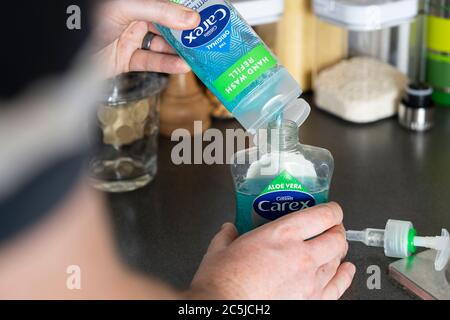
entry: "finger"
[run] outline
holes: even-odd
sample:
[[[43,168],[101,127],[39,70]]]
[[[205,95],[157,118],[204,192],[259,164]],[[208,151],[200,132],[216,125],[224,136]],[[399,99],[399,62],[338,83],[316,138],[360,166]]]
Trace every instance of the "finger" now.
[[[221,250],[227,247],[238,237],[238,233],[236,227],[231,223],[225,223],[222,227],[218,234],[213,238],[208,248],[208,251],[216,251]]]
[[[200,17],[198,13],[182,5],[172,3],[167,0],[124,0],[120,2],[119,9],[121,11],[128,22],[135,21],[145,21],[158,23],[172,29],[182,30],[196,28],[200,22]]]
[[[147,71],[160,72],[172,74],[179,74],[189,72],[190,68],[183,59],[176,55],[159,53],[145,50],[136,50],[131,58],[129,67],[130,71]]]
[[[341,263],[341,259],[337,258],[335,258],[328,263],[321,266],[316,272],[316,278],[318,282],[319,287],[322,289],[328,284],[335,275],[339,266]]]
[[[148,31],[146,22],[136,22],[129,23],[129,25],[122,33],[119,38],[115,41],[116,45],[116,60],[115,62],[117,70],[121,72],[129,71],[130,66],[130,62],[137,49],[141,48],[143,39]]]
[[[146,25],[148,25],[148,30],[157,35],[161,35],[160,31],[157,29],[153,23],[150,22]]]
[[[354,276],[356,269],[354,265],[350,263],[346,262],[346,263],[341,264],[332,280],[327,284],[322,293],[322,299],[327,300],[335,300],[339,299],[342,295],[348,288],[350,286]]]
[[[343,217],[343,213],[341,208],[336,202],[329,202],[331,203],[322,204],[297,212],[285,216],[279,219],[274,221],[274,225],[281,226],[282,230],[287,224],[291,232],[295,233],[300,239],[305,240],[309,239],[320,234],[334,226],[341,224]]]
[[[344,258],[347,252],[348,248],[348,243],[345,236],[345,231],[342,224],[332,228],[313,239],[306,241],[305,244],[308,248],[310,253],[312,253],[312,257],[315,261],[317,265],[322,265],[327,263],[331,261],[336,258],[340,259]]]
[[[175,54],[176,52],[172,46],[163,38],[160,36],[156,36],[151,40],[150,50],[155,52],[164,53]]]

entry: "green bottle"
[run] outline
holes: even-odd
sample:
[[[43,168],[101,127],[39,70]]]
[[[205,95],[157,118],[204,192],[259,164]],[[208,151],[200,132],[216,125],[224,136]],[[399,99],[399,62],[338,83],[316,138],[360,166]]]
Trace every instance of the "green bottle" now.
[[[434,102],[439,105],[450,107],[450,0],[430,0],[428,12],[427,35],[427,82],[434,88],[433,98]]]

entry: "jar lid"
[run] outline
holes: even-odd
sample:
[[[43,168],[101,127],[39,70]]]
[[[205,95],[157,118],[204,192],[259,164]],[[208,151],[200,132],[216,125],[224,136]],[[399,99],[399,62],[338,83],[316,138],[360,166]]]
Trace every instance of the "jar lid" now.
[[[320,18],[328,22],[345,28],[354,31],[370,31],[393,27],[400,25],[415,18],[418,14],[419,10],[419,0],[314,0],[313,5],[314,13]]]
[[[282,16],[284,12],[284,0],[234,0],[233,3],[236,9],[250,25],[254,26],[272,23],[279,21]]]
[[[107,80],[105,89],[102,100],[104,104],[112,105],[123,104],[132,101],[140,100],[149,97],[159,94],[165,87],[167,83],[167,77],[165,74],[152,72],[130,72],[121,74],[111,79]]]
[[[414,108],[428,108],[432,107],[432,97],[433,89],[429,85],[422,83],[413,83],[408,85],[405,91],[402,101],[405,107]]]

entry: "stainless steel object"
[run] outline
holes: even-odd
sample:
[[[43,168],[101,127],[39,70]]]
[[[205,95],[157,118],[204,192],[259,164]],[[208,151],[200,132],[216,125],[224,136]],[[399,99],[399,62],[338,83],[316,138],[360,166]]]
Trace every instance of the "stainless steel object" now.
[[[401,125],[411,130],[418,131],[425,131],[431,128],[433,125],[434,109],[417,109],[405,107],[402,103],[399,107],[399,121]]]
[[[450,264],[442,271],[437,272],[434,268],[434,264],[436,252],[435,250],[428,250],[411,257],[399,260],[390,264],[389,267],[389,276],[398,282],[407,290],[421,298],[427,300],[450,300]]]
[[[427,85],[421,84],[417,84],[415,85],[409,85],[406,90],[405,95],[400,104],[398,112],[399,123],[406,128],[416,131],[424,131],[429,129],[433,126],[434,108],[431,101],[431,97],[433,92],[432,88]]]

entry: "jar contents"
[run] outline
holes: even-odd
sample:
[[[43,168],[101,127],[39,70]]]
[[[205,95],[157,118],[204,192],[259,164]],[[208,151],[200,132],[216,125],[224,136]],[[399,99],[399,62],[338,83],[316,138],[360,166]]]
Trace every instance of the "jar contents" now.
[[[116,107],[112,107],[106,106],[100,107],[97,113],[98,119],[102,125],[103,135],[103,143],[112,145],[117,148],[123,145],[129,144],[144,137],[144,133],[145,121],[149,114],[149,108],[150,108],[148,100],[142,100],[138,102],[134,102]]]
[[[398,103],[406,86],[408,81],[407,77],[395,68],[379,60],[367,57],[356,57],[351,59],[343,61],[329,68],[322,71],[318,76],[316,81],[315,96],[315,101],[317,106],[348,121],[359,123],[364,123],[376,121],[385,118],[390,117],[396,114]]]
[[[159,124],[159,94],[166,82],[166,78],[161,75],[153,73],[142,73],[134,72],[120,75],[107,83],[108,90],[104,99],[97,111],[97,139],[94,146],[95,152],[90,162],[90,173],[93,186],[104,191],[115,192],[131,191],[146,185],[153,179],[157,171],[157,144]]]
[[[317,106],[345,120],[356,123],[368,123],[391,117],[397,114],[398,105],[409,79],[420,81],[422,74],[422,17],[419,13],[419,0],[369,0],[365,1],[353,0],[312,0],[313,9],[317,18],[317,26],[326,25],[339,31],[345,35],[342,39],[345,60],[340,61],[341,57],[334,60],[330,59],[328,64],[316,64],[314,81],[315,101]],[[318,61],[322,61],[324,57],[329,57],[329,46],[316,46],[317,50]],[[317,42],[330,38],[327,29],[317,28]]]

